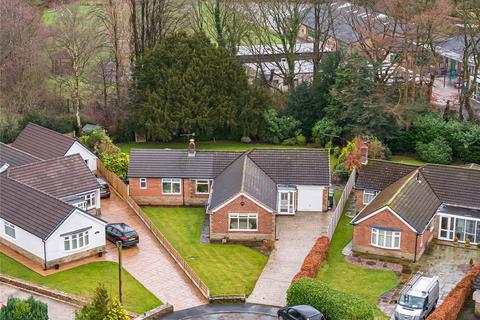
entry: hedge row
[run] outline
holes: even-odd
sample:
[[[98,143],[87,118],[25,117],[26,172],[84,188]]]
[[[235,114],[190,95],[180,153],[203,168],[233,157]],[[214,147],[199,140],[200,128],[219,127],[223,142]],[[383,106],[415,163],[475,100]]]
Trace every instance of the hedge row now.
[[[330,320],[374,320],[374,307],[366,301],[352,294],[341,292],[331,288],[324,283],[310,278],[303,278],[294,282],[287,291],[287,301],[288,305],[307,304],[312,306],[323,313]]]
[[[453,320],[457,319],[457,316],[463,307],[466,301],[471,298],[473,289],[472,287],[475,279],[480,273],[480,263],[479,263],[467,273],[467,274],[450,292],[446,298],[443,302],[426,320]]]
[[[309,253],[304,260],[300,270],[295,276],[292,281],[293,282],[305,277],[314,278],[317,276],[321,264],[326,258],[328,253],[329,247],[330,242],[328,237],[322,235],[316,242],[313,246]]]

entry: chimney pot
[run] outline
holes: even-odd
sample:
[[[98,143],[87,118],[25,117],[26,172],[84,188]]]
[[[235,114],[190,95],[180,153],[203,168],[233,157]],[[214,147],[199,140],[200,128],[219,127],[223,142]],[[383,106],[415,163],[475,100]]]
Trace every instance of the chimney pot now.
[[[195,157],[196,152],[196,148],[195,141],[194,139],[190,139],[189,141],[188,152],[188,157]]]

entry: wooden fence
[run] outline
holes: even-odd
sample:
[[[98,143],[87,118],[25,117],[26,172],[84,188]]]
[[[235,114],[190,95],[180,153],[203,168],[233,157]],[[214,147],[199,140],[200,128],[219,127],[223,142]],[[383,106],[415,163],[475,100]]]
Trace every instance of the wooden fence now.
[[[331,240],[334,232],[342,214],[345,206],[349,198],[354,185],[355,184],[356,170],[354,169],[349,177],[349,178],[343,190],[342,195],[338,204],[337,204],[333,214],[333,218],[331,219],[330,224],[328,230],[328,235]]]
[[[210,299],[210,293],[209,289],[196,273],[186,262],[183,258],[145,213],[129,195],[128,186],[114,173],[105,168],[102,162],[98,159],[97,164],[97,171],[110,185],[119,195],[132,209],[143,222],[156,238],[192,282],[200,291],[205,298]]]

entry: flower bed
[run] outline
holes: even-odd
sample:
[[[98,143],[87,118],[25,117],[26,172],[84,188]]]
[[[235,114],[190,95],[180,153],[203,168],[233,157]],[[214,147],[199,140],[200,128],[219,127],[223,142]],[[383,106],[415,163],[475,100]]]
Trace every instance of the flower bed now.
[[[471,269],[465,277],[458,283],[448,295],[444,301],[426,320],[455,320],[457,316],[467,300],[471,297],[473,289],[472,286],[475,279],[478,274],[480,274],[480,263]]]
[[[330,242],[328,237],[323,236],[318,239],[312,248],[309,253],[305,258],[300,270],[295,276],[292,281],[293,282],[300,279],[305,277],[314,278],[316,277],[320,268],[321,263],[326,259],[328,252]]]

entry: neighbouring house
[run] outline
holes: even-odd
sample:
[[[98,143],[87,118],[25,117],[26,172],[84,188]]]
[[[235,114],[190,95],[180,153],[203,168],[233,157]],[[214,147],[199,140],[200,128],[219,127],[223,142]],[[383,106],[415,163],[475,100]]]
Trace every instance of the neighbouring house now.
[[[89,150],[78,141],[65,135],[61,134],[57,132],[32,123],[29,123],[21,132],[14,142],[12,143],[12,147],[23,151],[31,155],[44,160],[76,154],[80,154],[90,170],[94,172],[96,171],[96,165],[97,157]]]
[[[418,260],[432,240],[467,242],[474,244],[480,243],[480,171],[461,167],[438,165],[415,166],[380,160],[369,160],[367,164],[359,168],[355,187],[356,207],[359,211],[352,221],[354,228],[352,244],[354,253],[413,261]]]
[[[59,266],[61,264],[105,251],[105,222],[81,209],[77,208],[46,193],[15,180],[0,174],[0,242],[28,258],[32,261],[41,265],[46,269]]]
[[[5,170],[9,167],[14,167],[29,164],[34,162],[41,161],[41,159],[25,152],[21,150],[5,144],[0,142],[0,168],[4,168],[2,169]]]
[[[132,150],[128,174],[130,195],[141,205],[156,205],[205,206],[210,223],[210,241],[221,241],[256,242],[275,239],[275,221],[277,215],[294,215],[298,212],[311,211],[321,213],[328,210],[328,199],[330,183],[329,151],[318,149],[256,149],[244,152],[224,151],[196,151],[192,141],[189,150]]]

